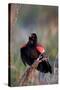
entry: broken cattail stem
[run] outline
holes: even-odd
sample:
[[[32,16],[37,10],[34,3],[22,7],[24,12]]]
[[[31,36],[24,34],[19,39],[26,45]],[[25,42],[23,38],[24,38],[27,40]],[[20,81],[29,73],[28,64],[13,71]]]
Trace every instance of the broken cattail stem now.
[[[28,83],[30,80],[31,73],[36,69],[38,65],[41,61],[39,59],[35,60],[35,61],[25,72],[22,76],[20,80],[19,81],[20,86],[28,85]]]

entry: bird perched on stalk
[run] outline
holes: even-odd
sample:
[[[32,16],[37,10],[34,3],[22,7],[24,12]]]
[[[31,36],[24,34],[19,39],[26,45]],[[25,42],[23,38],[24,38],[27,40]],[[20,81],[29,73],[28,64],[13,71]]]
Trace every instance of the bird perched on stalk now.
[[[26,67],[27,63],[30,67],[35,61],[35,59],[36,61],[38,57],[39,60],[37,61],[41,60],[41,63],[38,64],[37,69],[37,70],[41,72],[48,73],[48,72],[52,73],[52,69],[50,63],[49,65],[48,57],[45,51],[45,49],[41,44],[40,46],[37,42],[37,35],[34,33],[33,32],[29,38],[28,42],[23,46],[20,48],[21,55],[22,61]]]

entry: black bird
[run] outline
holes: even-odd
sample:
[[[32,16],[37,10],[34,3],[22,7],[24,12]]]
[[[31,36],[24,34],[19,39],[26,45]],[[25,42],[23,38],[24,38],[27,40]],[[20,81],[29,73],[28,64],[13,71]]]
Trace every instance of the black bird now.
[[[43,60],[41,59],[46,58],[46,60],[44,60],[40,63],[38,64],[37,69],[38,70],[41,72],[47,73],[48,72],[52,73],[52,69],[51,66],[48,61],[48,56],[46,54],[44,47],[42,45],[38,45],[37,42],[37,35],[34,33],[33,32],[29,38],[29,41],[22,47],[20,49],[22,61],[24,64],[25,66],[27,64],[31,66],[34,62],[36,60],[37,60],[38,57],[41,56],[40,60]]]

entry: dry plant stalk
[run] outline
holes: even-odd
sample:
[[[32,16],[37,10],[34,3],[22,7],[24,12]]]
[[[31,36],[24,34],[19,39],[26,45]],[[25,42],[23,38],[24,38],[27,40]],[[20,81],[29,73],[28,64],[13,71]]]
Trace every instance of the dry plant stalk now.
[[[22,76],[20,80],[19,79],[19,84],[20,86],[24,86],[28,85],[29,81],[30,83],[32,79],[32,72],[33,74],[38,65],[41,61],[37,59],[36,61],[35,59],[35,61],[25,72]]]

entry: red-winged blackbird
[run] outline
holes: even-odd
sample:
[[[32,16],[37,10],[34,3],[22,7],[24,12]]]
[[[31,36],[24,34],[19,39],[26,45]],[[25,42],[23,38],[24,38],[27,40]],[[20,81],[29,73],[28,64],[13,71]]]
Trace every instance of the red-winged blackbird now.
[[[45,57],[47,57],[47,60],[45,60],[38,64],[37,69],[38,70],[41,72],[47,73],[48,72],[52,73],[51,65],[49,64],[47,55],[46,55],[44,47],[42,45],[38,45],[37,42],[37,35],[34,33],[33,32],[29,38],[29,41],[26,43],[28,44],[26,44],[20,49],[21,53],[21,57],[24,64],[24,65],[29,64],[27,65],[32,65],[34,62],[39,56],[40,54],[41,56],[41,60]]]

